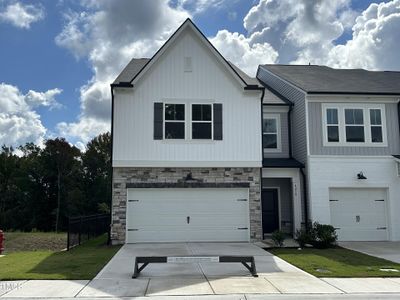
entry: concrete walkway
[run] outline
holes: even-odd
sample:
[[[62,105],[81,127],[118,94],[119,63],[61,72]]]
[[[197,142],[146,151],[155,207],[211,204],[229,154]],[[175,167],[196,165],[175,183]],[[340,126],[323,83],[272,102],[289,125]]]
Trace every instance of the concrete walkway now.
[[[364,253],[369,255],[378,257],[398,263],[400,263],[400,242],[339,242],[340,246],[353,250]]]
[[[382,293],[390,299],[400,299],[400,279],[392,278],[317,278],[270,254],[257,246],[246,243],[184,243],[180,244],[147,244],[125,245],[121,249],[95,278],[90,281],[80,280],[76,281],[64,280],[36,280],[0,282],[0,299],[54,298],[63,299],[73,298],[100,299],[108,299],[124,297],[136,297],[147,299],[248,299],[266,299],[270,298],[293,299],[346,299],[351,295],[353,299],[361,295],[359,299],[381,299],[378,294]],[[211,263],[177,264],[150,264],[137,279],[131,279],[132,273],[134,256],[151,256],[220,255],[251,255],[255,257],[259,278],[252,277],[242,265],[235,263],[229,264]]]

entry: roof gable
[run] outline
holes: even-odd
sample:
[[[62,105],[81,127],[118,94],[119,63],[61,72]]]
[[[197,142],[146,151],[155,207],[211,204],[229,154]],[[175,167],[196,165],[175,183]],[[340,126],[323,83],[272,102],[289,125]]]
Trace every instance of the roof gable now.
[[[197,37],[216,58],[237,81],[244,89],[263,89],[262,85],[258,81],[258,80],[249,76],[232,64],[227,61],[217,50],[189,18],[172,34],[172,35],[154,55],[151,59],[146,58],[136,59],[132,59],[128,65],[124,69],[114,82],[113,85],[128,86],[132,86],[150,69],[152,65],[156,64],[160,58],[175,42],[183,33],[187,29],[191,30],[193,34]]]

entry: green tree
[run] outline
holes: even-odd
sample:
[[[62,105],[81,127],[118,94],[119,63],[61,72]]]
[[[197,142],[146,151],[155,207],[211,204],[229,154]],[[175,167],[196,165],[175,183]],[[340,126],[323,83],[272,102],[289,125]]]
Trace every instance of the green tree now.
[[[110,207],[111,193],[111,174],[112,170],[111,163],[111,136],[109,132],[99,135],[88,142],[86,152],[82,154],[82,162],[85,186],[86,204],[86,213],[104,213]]]
[[[66,217],[68,214],[66,202],[69,189],[68,188],[78,183],[77,177],[79,177],[81,165],[81,158],[80,160],[81,153],[79,149],[74,146],[72,146],[63,138],[57,138],[55,139],[50,139],[45,142],[45,147],[42,153],[41,158],[49,186],[50,198],[55,198],[55,231],[59,232],[60,220],[61,216]]]

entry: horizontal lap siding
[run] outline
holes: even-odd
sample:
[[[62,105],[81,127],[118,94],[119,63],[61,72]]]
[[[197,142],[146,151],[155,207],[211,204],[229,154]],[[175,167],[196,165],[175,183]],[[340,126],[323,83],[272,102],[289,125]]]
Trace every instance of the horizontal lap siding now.
[[[267,158],[283,158],[281,157],[288,158],[289,156],[289,148],[288,127],[288,122],[287,113],[280,113],[270,112],[268,111],[269,107],[263,107],[264,114],[272,113],[270,114],[277,114],[280,116],[281,140],[281,151],[279,152],[268,152],[264,151],[264,157]]]
[[[400,153],[399,125],[398,121],[397,104],[393,103],[385,103],[386,122],[388,147],[341,147],[323,146],[323,131],[322,110],[321,103],[315,102],[308,103],[309,119],[309,133],[312,138],[310,141],[310,155],[350,155],[373,156],[391,155]]]
[[[305,97],[304,93],[291,86],[283,81],[277,77],[266,71],[261,67],[258,76],[258,78],[271,87],[277,91],[285,97],[294,103],[294,108],[292,112],[292,137],[293,157],[302,162],[302,163],[306,163],[307,155],[307,143],[306,122],[305,101]]]

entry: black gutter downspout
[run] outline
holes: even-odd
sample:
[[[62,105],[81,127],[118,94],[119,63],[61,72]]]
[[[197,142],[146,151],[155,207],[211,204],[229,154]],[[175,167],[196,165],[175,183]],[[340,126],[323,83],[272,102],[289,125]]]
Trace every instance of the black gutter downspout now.
[[[400,99],[397,106],[398,110],[398,119],[399,131],[400,133]]]
[[[309,228],[309,222],[308,217],[309,219],[308,206],[308,196],[306,175],[305,176],[304,169],[300,167],[300,171],[303,179],[303,189],[304,205],[305,223],[305,228],[307,232]]]
[[[308,201],[307,182],[307,178],[304,172],[304,168],[299,168],[303,181],[303,192],[304,206],[305,224],[305,228],[307,232],[309,228],[308,215],[309,215],[308,210]],[[294,104],[293,103],[289,106],[288,115],[288,129],[289,157],[293,159],[292,144],[292,128],[291,115],[293,108]]]
[[[114,127],[113,123],[114,119],[114,87],[131,88],[134,86],[130,83],[126,82],[122,82],[117,84],[114,83],[110,84],[111,96],[111,152],[110,156],[111,164],[111,196],[110,217],[110,225],[108,233],[108,239],[107,244],[110,245],[111,243],[111,228],[112,220],[113,190],[113,145]]]
[[[289,156],[290,158],[294,158],[292,156],[292,139],[291,132],[292,134],[291,121],[291,113],[293,108],[293,104],[292,103],[289,107],[288,114],[288,138]]]
[[[114,88],[113,84],[110,85],[111,93],[111,152],[110,156],[111,172],[111,196],[110,215],[110,224],[108,232],[108,236],[107,245],[111,245],[111,227],[112,221],[113,193],[113,128],[114,108],[114,94],[113,92]]]

